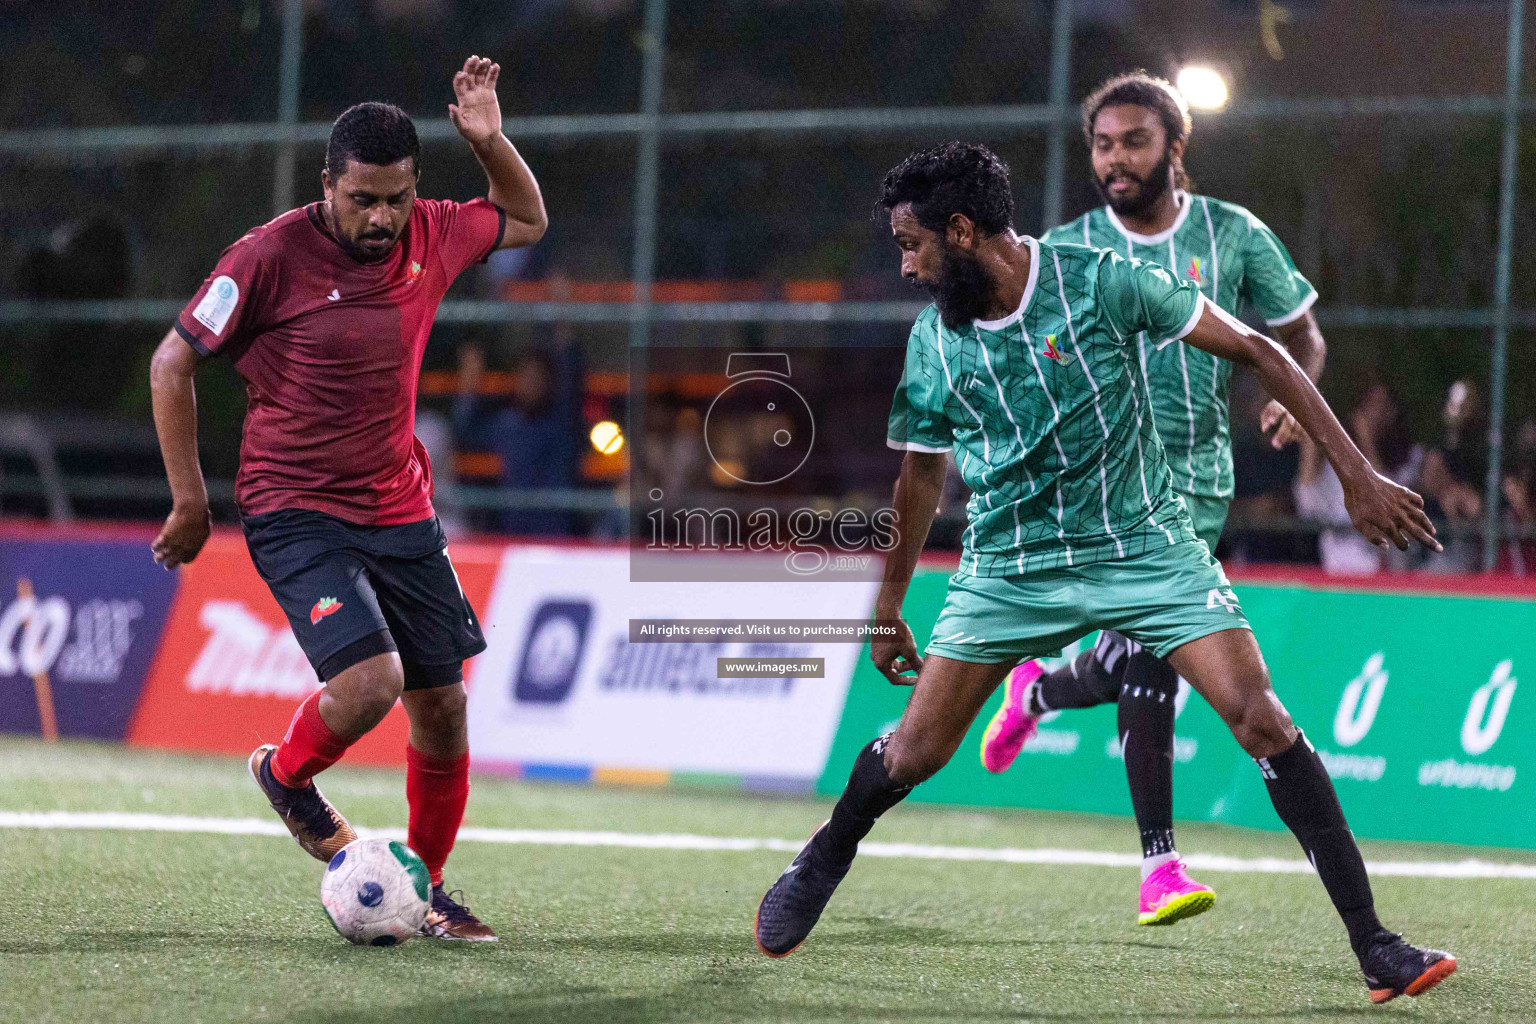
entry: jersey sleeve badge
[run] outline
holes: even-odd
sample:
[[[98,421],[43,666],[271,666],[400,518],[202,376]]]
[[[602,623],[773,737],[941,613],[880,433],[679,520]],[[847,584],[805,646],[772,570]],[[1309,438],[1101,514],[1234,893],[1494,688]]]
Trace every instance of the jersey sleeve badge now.
[[[239,299],[239,287],[232,277],[221,275],[214,280],[203,298],[194,309],[193,317],[216,336],[221,336]]]

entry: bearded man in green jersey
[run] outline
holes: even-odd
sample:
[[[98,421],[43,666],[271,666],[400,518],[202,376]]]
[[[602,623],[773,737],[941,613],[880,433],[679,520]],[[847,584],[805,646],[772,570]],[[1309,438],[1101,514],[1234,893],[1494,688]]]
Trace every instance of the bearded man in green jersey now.
[[[1245,306],[1265,321],[1314,384],[1321,372],[1326,346],[1310,311],[1318,293],[1296,269],[1285,248],[1267,226],[1243,207],[1190,193],[1182,162],[1192,126],[1186,103],[1171,84],[1141,71],[1110,78],[1082,103],[1083,132],[1090,150],[1094,183],[1106,204],[1046,233],[1044,241],[1093,245],[1159,264],[1199,288],[1208,300],[1234,316]],[[1039,718],[1048,712],[1118,702],[1118,734],[1143,850],[1138,923],[1166,925],[1210,909],[1216,893],[1188,876],[1173,844],[1172,779],[1178,675],[1166,661],[1122,635],[1106,630],[1096,644],[1062,668],[1046,673],[1037,661],[1025,662],[1008,675],[1004,700],[983,735],[981,761],[990,772],[1006,771],[1035,732]],[[1189,511],[1198,535],[1214,553],[1234,490],[1227,397],[1231,363],[1200,349],[1142,331],[1135,336],[1134,351],[1149,390],[1145,396],[1167,455],[1173,489]],[[1299,437],[1299,428],[1282,406],[1272,400],[1261,419],[1277,447]]]
[[[1438,546],[1418,495],[1375,473],[1301,369],[1282,347],[1208,303],[1198,287],[1157,265],[1106,250],[1017,236],[1007,167],[984,146],[952,143],[911,155],[886,176],[881,198],[901,254],[902,274],[936,298],[913,327],[888,427],[888,444],[906,452],[893,497],[898,520],[876,605],[876,620],[899,627],[871,644],[871,658],[891,683],[916,685],[898,727],[861,750],[834,812],[761,900],[754,926],[756,943],[768,956],[787,956],[808,936],[877,818],[948,762],[987,699],[1016,664],[1059,649],[1098,628],[1115,629],[1169,662],[1211,704],[1259,766],[1278,814],[1305,848],[1343,920],[1374,1001],[1421,993],[1455,971],[1451,955],[1410,945],[1378,921],[1365,868],[1322,762],[1280,704],[1236,597],[1172,486],[1172,474],[1146,402],[1147,388],[1134,347],[1137,334],[1182,340],[1220,358],[1247,365],[1317,443],[1340,476],[1355,525],[1371,542]],[[950,450],[972,494],[961,559],[924,658],[900,617],[901,604],[937,506]]]

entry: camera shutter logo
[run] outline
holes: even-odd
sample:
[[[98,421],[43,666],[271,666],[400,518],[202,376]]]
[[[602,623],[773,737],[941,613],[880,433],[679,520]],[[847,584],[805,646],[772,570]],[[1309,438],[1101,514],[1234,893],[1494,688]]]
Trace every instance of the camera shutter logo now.
[[[815,438],[814,417],[808,402],[790,383],[790,364],[788,353],[753,353],[728,354],[726,376],[731,382],[714,398],[705,414],[703,432],[706,449],[715,465],[730,478],[744,484],[767,485],[778,483],[797,472],[809,457]],[[756,469],[725,455],[726,431],[731,429],[730,420],[742,414],[771,417],[781,424],[769,438],[774,449],[781,450],[786,457],[768,461],[765,468]],[[772,473],[778,473],[770,479],[757,479]],[[788,472],[779,472],[792,462]]]

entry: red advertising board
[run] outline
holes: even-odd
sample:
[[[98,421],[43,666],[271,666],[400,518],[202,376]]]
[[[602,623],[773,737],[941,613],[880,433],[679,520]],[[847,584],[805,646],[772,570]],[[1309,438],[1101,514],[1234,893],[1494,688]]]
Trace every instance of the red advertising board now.
[[[128,732],[128,741],[135,745],[236,754],[248,753],[261,743],[280,741],[299,702],[320,685],[281,611],[253,566],[241,535],[221,532],[214,536],[194,563],[177,570],[181,578],[162,639]],[[346,762],[404,765],[408,721],[398,703],[383,722],[348,751]],[[501,555],[498,546],[454,545],[451,551],[464,591],[477,609],[485,608]]]

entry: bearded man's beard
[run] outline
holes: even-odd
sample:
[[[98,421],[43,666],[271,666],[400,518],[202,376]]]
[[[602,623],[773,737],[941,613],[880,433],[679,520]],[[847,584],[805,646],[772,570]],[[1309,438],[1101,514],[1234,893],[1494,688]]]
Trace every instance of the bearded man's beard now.
[[[935,282],[919,284],[932,294],[943,324],[952,330],[962,328],[985,313],[991,300],[993,284],[977,258],[941,239],[941,261],[939,275]]]
[[[1172,155],[1165,150],[1164,156],[1143,179],[1128,172],[1121,173],[1138,181],[1140,186],[1135,196],[1126,198],[1115,198],[1107,190],[1107,183],[1090,171],[1090,175],[1099,194],[1118,216],[1138,216],[1150,209],[1170,187]]]

